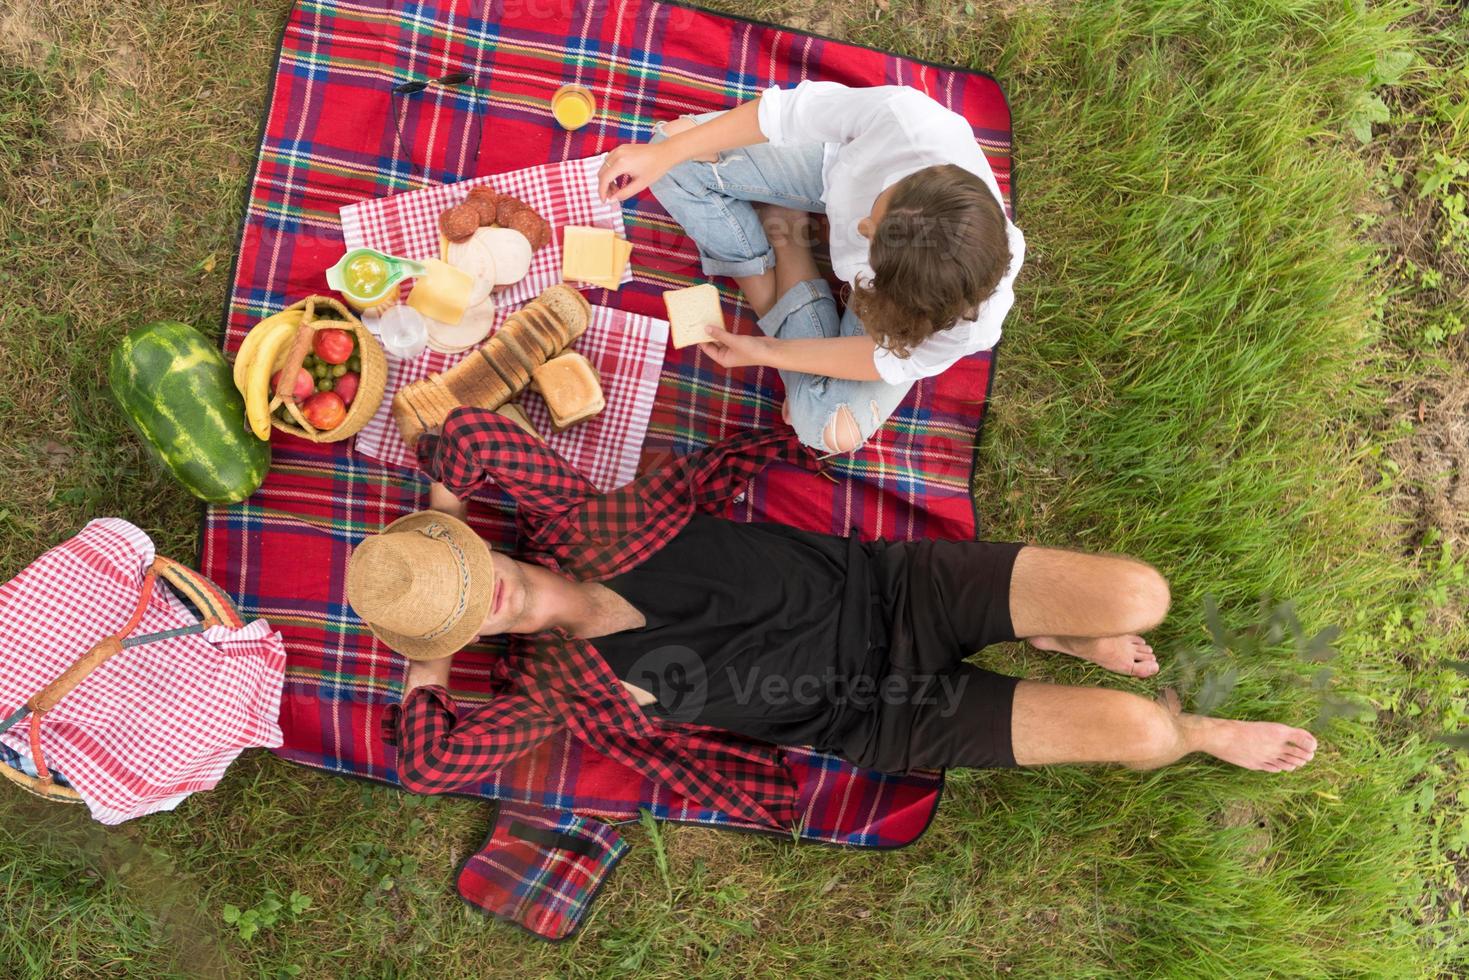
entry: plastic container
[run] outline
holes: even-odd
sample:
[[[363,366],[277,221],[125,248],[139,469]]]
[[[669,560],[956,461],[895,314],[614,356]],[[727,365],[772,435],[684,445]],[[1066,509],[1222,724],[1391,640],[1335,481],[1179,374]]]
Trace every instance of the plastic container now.
[[[354,308],[363,311],[390,304],[396,299],[397,288],[405,279],[423,275],[426,270],[423,264],[389,255],[371,248],[357,248],[349,251],[333,266],[325,271],[328,286],[342,294]]]
[[[400,360],[412,360],[421,355],[428,345],[428,332],[426,320],[418,311],[405,305],[394,305],[378,314],[376,324],[378,337],[388,355]]]

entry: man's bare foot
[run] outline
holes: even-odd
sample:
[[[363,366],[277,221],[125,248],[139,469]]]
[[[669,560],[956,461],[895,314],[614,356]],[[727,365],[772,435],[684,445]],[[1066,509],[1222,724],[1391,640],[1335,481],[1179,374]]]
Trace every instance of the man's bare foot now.
[[[1178,718],[1194,750],[1205,752],[1229,763],[1252,770],[1271,772],[1287,772],[1300,767],[1312,759],[1317,745],[1315,737],[1306,730],[1272,722],[1257,722],[1184,715]]]
[[[1042,636],[1026,638],[1028,643],[1040,650],[1065,653],[1093,663],[1117,673],[1144,679],[1159,672],[1159,664],[1151,646],[1140,636],[1133,634],[1095,638]]]

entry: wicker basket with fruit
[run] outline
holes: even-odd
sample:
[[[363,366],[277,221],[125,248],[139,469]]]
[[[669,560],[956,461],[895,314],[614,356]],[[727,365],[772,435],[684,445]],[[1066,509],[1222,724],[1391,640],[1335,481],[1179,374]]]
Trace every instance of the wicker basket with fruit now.
[[[247,420],[257,436],[267,439],[270,427],[316,442],[336,442],[356,434],[375,413],[384,398],[387,374],[386,356],[377,340],[345,306],[331,297],[311,296],[262,321],[249,333],[236,358],[235,377],[246,399]]]

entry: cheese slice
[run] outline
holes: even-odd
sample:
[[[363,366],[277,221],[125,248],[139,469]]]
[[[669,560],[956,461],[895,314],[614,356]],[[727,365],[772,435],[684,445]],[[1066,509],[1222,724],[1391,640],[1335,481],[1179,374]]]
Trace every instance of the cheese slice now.
[[[624,239],[615,238],[615,263],[613,274],[605,279],[587,279],[583,281],[604,289],[613,290],[620,288],[621,282],[633,249],[632,243]]]
[[[457,325],[475,300],[475,279],[468,274],[438,259],[425,259],[422,263],[428,271],[417,278],[406,303],[428,319],[451,325]]]
[[[611,229],[576,226],[565,226],[563,233],[563,279],[581,281],[608,280],[617,268],[616,237]]]

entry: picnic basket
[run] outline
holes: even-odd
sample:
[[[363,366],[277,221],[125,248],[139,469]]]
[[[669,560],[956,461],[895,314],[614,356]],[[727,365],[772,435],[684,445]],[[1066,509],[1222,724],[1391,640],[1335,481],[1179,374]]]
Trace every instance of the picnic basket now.
[[[75,790],[57,783],[46,765],[40,742],[40,731],[45,714],[110,657],[121,650],[176,636],[201,632],[217,624],[239,630],[245,622],[228,596],[198,572],[168,558],[156,556],[141,585],[138,602],[130,619],[116,632],[101,639],[59,677],[29,699],[21,709],[7,719],[0,719],[0,732],[29,715],[31,720],[29,739],[31,757],[39,775],[33,776],[0,761],[0,775],[40,798],[59,802],[82,803],[82,798]],[[167,584],[182,601],[193,607],[200,618],[197,625],[138,637],[130,637],[147,609],[158,579]]]
[[[312,295],[287,308],[305,310],[303,324],[314,330],[329,329],[347,329],[353,332],[357,340],[361,366],[358,390],[341,423],[331,430],[319,430],[312,426],[292,400],[285,403],[295,424],[282,421],[273,411],[271,418],[274,428],[313,442],[326,443],[340,441],[357,434],[375,414],[385,394],[387,378],[386,355],[377,339],[345,305],[331,297]],[[284,365],[283,371],[291,377],[301,365],[297,363]]]

